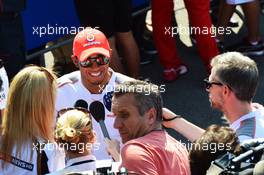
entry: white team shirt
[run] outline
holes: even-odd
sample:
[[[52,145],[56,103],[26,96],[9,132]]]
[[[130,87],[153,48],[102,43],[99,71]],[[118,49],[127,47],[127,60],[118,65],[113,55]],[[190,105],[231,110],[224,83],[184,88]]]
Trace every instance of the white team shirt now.
[[[82,84],[80,71],[76,71],[61,77],[58,80],[59,87],[58,88],[56,104],[56,112],[64,108],[70,107],[74,107],[75,102],[80,99],[85,100],[88,104],[88,110],[90,104],[94,101],[99,101],[103,103],[105,107],[105,124],[108,132],[111,139],[115,139],[121,141],[120,135],[117,129],[113,128],[114,121],[114,117],[110,110],[111,110],[111,96],[109,96],[114,89],[115,85],[121,83],[125,81],[132,80],[132,78],[126,76],[115,72],[110,69],[108,70],[112,72],[112,75],[107,85],[101,94],[91,94],[87,88]],[[93,128],[96,133],[96,137],[97,141],[93,146],[93,153],[97,160],[107,159],[111,159],[107,152],[103,134],[100,127],[99,123],[97,123],[95,119],[92,119]]]
[[[233,122],[230,126],[231,128],[235,130],[238,136],[240,141],[242,142],[249,139],[260,138],[264,138],[264,110],[262,109],[258,109],[260,110],[255,110],[241,117],[237,120]]]
[[[92,155],[85,155],[87,156],[76,157],[78,158],[69,159],[66,164],[66,167],[63,169],[59,171],[52,173],[49,174],[51,175],[63,175],[72,172],[79,172],[90,171],[90,174],[93,174],[94,171],[96,171],[96,158]]]
[[[0,70],[0,74],[2,81],[3,85],[2,83],[2,88],[0,90],[0,110],[4,109],[6,104],[7,96],[9,87],[9,83],[7,74],[4,67],[3,66]]]
[[[35,143],[35,145],[30,145],[31,143],[24,145],[21,157],[15,157],[12,161],[15,165],[8,163],[6,165],[3,170],[2,168],[2,164],[3,160],[0,159],[0,175],[7,175],[11,174],[18,175],[28,175],[37,174],[37,148]],[[50,172],[53,172],[64,168],[65,166],[65,156],[64,152],[60,149],[55,149],[58,148],[58,147],[56,143],[46,143],[44,149],[48,159],[47,164]],[[12,155],[15,155],[16,151],[15,147],[12,152],[13,152]],[[32,151],[32,159],[30,162],[30,157]],[[44,143],[40,141],[39,141],[39,143]]]

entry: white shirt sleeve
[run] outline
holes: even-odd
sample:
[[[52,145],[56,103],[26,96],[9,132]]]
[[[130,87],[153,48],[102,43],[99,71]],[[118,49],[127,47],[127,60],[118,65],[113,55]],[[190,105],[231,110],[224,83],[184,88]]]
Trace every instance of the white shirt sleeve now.
[[[239,135],[241,136],[238,136],[240,142],[242,143],[244,141],[253,139],[254,138],[247,136],[243,135]]]
[[[8,92],[9,86],[9,82],[7,74],[4,67],[3,66],[0,70],[0,74],[2,81],[2,86],[0,90],[0,108],[1,110],[5,108],[7,99]]]

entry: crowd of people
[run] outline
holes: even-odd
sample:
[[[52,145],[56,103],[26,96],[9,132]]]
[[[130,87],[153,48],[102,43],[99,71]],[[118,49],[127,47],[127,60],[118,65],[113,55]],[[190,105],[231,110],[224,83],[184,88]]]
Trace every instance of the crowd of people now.
[[[217,47],[217,41],[208,34],[198,34],[196,37],[198,49],[210,78],[204,80],[205,88],[208,94],[211,107],[223,113],[229,123],[229,126],[212,125],[204,129],[192,123],[164,106],[161,91],[161,87],[146,81],[138,80],[139,72],[138,49],[132,36],[130,23],[122,26],[117,22],[119,17],[129,21],[130,15],[122,16],[115,13],[114,9],[122,7],[121,0],[110,4],[108,11],[113,12],[108,17],[116,23],[103,23],[105,5],[95,3],[95,11],[86,14],[83,9],[84,5],[76,1],[83,25],[102,25],[105,31],[101,31],[97,28],[88,27],[81,31],[74,37],[71,56],[72,62],[78,70],[64,75],[58,78],[52,70],[36,65],[29,65],[20,70],[9,83],[5,69],[1,65],[0,72],[1,77],[0,106],[1,111],[0,144],[0,175],[11,174],[43,174],[92,173],[101,168],[105,168],[111,171],[125,170],[128,174],[153,175],[168,175],[172,174],[187,175],[192,174],[196,175],[242,172],[246,170],[258,175],[263,174],[262,166],[264,159],[264,108],[261,104],[253,103],[260,77],[258,69],[254,60],[238,52],[228,52],[219,54]],[[171,82],[188,71],[187,66],[180,61],[176,52],[175,41],[164,34],[164,27],[171,26],[172,18],[173,1],[164,1],[152,0],[153,14],[153,26],[154,38],[164,71],[163,76],[164,80]],[[209,14],[209,0],[201,1],[185,1],[191,24],[196,27],[211,26],[211,20]],[[184,143],[168,134],[166,128],[171,128],[179,133],[189,140],[191,147],[187,147]],[[118,44],[121,55],[128,58],[128,76],[123,74],[125,69],[118,66],[119,51],[115,48]],[[232,159],[251,149],[250,157],[245,157],[240,162],[233,165]],[[221,159],[227,160],[226,167],[222,167],[216,162]],[[97,16],[99,20],[91,21],[86,18],[90,14]],[[132,5],[127,0],[126,10]],[[137,50],[132,53],[131,47]],[[98,15],[94,14],[99,8]]]
[[[73,51],[72,60],[79,70],[56,79],[55,75],[47,69],[39,66],[28,66],[21,70],[11,82],[5,107],[1,129],[1,140],[0,144],[1,154],[1,174],[8,174],[12,172],[22,173],[45,173],[62,174],[68,172],[95,171],[99,160],[111,159],[120,161],[120,167],[125,167],[129,173],[144,174],[205,174],[211,163],[221,155],[228,152],[239,154],[239,143],[253,138],[264,138],[264,108],[259,104],[252,104],[252,100],[255,94],[259,78],[258,68],[253,60],[236,52],[229,52],[214,57],[211,62],[211,73],[208,79],[204,80],[212,107],[222,111],[230,123],[230,127],[212,126],[205,130],[193,124],[182,117],[163,107],[163,102],[159,86],[146,82],[134,79],[113,71],[109,66],[111,55],[111,48],[105,35],[99,30],[92,28],[87,28],[77,34],[73,42]],[[189,154],[186,147],[166,132],[162,126],[174,129],[194,143]],[[224,144],[220,147],[206,149],[200,145]],[[204,159],[202,167],[200,159]],[[105,131],[100,120],[106,127]]]

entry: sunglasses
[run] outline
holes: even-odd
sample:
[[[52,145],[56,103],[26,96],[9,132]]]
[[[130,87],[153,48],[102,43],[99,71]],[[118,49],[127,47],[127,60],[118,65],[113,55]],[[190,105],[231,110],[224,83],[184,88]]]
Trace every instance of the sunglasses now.
[[[105,65],[109,63],[110,58],[107,57],[103,55],[100,54],[95,57],[88,57],[85,61],[79,62],[79,65],[84,68],[87,68],[92,67],[93,63],[95,62],[98,66]]]
[[[205,85],[205,87],[208,91],[212,86],[212,85],[223,86],[223,84],[219,82],[211,82],[207,79],[204,79],[203,81]]]

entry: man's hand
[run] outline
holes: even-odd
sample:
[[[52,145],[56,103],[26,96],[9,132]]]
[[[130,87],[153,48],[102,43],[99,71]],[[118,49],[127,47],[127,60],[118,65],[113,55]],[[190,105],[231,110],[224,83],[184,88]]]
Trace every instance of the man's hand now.
[[[166,108],[164,108],[162,109],[163,115],[163,126],[174,129],[176,131],[181,134],[185,137],[191,141],[193,141],[200,137],[204,132],[205,131],[201,128],[189,122],[185,119]]]
[[[182,117],[174,113],[170,110],[166,108],[163,108],[162,110],[163,124],[162,122],[163,126],[165,126],[167,128],[174,128],[175,124],[174,125],[174,121],[176,118],[180,118]]]
[[[105,138],[105,143],[106,141],[107,149],[106,147],[108,154],[109,152],[109,156],[110,154],[114,160],[114,161],[118,162],[121,161],[120,154],[120,142],[114,139],[111,139],[111,140],[107,138]]]

